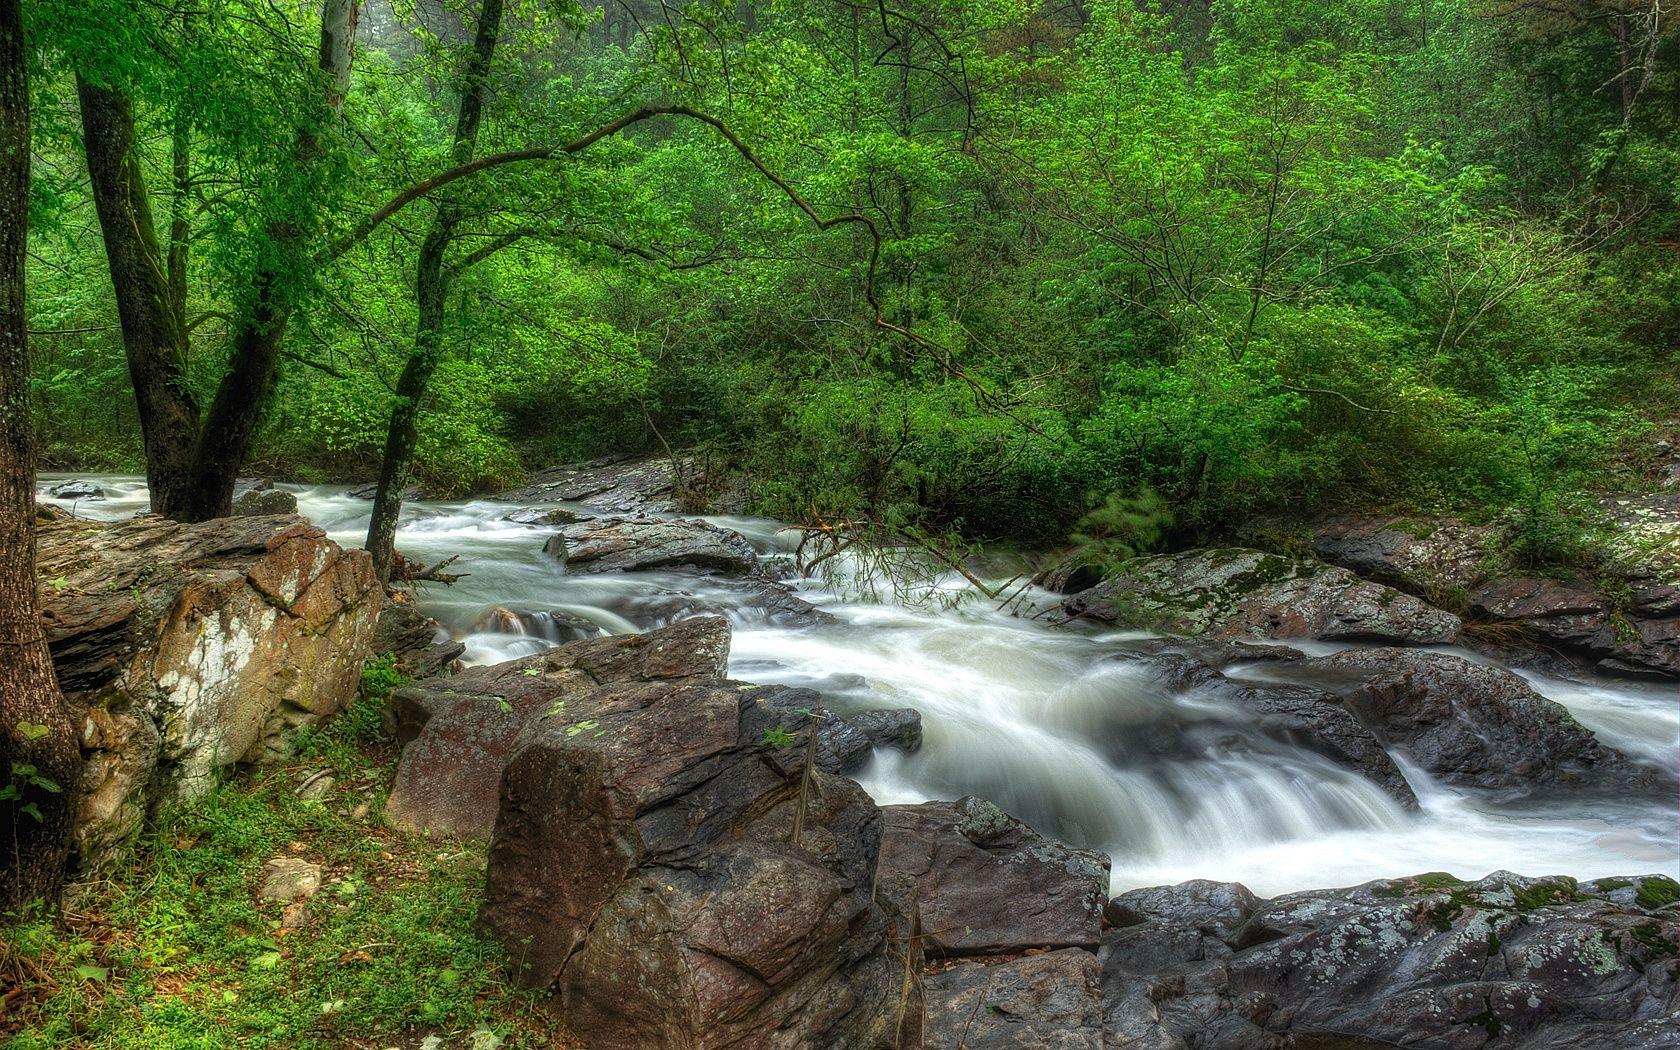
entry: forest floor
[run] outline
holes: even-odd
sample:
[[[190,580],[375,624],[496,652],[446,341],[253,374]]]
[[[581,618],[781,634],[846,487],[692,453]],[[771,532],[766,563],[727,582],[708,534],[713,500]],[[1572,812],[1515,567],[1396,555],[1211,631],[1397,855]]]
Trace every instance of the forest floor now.
[[[13,1049],[146,1047],[150,1050],[240,1047],[423,1049],[572,1046],[541,995],[511,989],[505,952],[472,929],[484,885],[484,850],[405,835],[386,826],[380,816],[398,752],[378,725],[388,683],[373,673],[353,708],[306,742],[294,763],[251,771],[168,815],[147,832],[120,869],[74,892],[62,918],[0,927],[0,1043]],[[260,896],[266,862],[291,857],[320,867],[320,889],[292,904]],[[319,797],[309,788],[307,779],[330,769],[333,785]]]

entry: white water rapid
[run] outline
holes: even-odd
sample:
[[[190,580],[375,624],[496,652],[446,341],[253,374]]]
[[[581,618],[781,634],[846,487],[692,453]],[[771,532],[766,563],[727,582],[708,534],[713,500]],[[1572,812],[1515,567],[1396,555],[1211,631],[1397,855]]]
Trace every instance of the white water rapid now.
[[[743,680],[809,685],[823,691],[836,710],[914,706],[923,716],[925,743],[917,754],[880,752],[858,778],[882,804],[972,794],[990,799],[1047,833],[1113,854],[1113,890],[1200,878],[1240,881],[1262,895],[1438,870],[1473,879],[1497,869],[1585,878],[1657,872],[1680,876],[1680,820],[1672,797],[1504,801],[1443,788],[1396,755],[1422,806],[1408,813],[1370,782],[1313,752],[1263,736],[1239,710],[1167,691],[1128,647],[1139,635],[1081,633],[1007,615],[982,599],[935,611],[845,601],[815,580],[792,581],[802,597],[837,617],[840,624],[790,629],[774,626],[716,579],[678,572],[568,576],[541,548],[551,529],[504,521],[515,505],[483,501],[460,504],[418,503],[407,505],[396,543],[407,556],[428,562],[459,554],[454,570],[471,574],[453,587],[428,586],[421,605],[467,645],[466,662],[489,663],[526,655],[556,643],[558,623],[579,617],[612,634],[636,630],[621,610],[670,590],[683,590],[730,607],[735,630],[730,673]],[[1640,759],[1680,771],[1680,688],[1592,677],[1569,681],[1524,673],[1538,691],[1562,704],[1608,744]],[[299,496],[300,509],[345,546],[362,543],[371,504],[340,487],[287,487]],[[84,517],[121,517],[147,508],[142,479],[102,477],[109,500],[75,505]],[[786,552],[791,539],[774,521],[712,518],[741,532],[762,553]]]

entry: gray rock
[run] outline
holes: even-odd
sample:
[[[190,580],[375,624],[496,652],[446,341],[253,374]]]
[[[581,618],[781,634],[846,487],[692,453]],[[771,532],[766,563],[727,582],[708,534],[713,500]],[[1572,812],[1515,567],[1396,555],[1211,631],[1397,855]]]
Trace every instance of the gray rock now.
[[[758,568],[757,556],[745,539],[735,532],[699,520],[638,518],[601,518],[568,525],[547,543],[543,551],[563,561],[569,573],[640,571],[673,567],[682,567],[712,571],[733,576],[746,576]]]
[[[269,488],[249,491],[240,496],[233,502],[232,513],[236,516],[252,516],[296,514],[298,509],[296,496],[289,492]]]
[[[1241,710],[1249,724],[1267,737],[1293,745],[1304,746],[1360,773],[1409,809],[1418,807],[1414,792],[1378,737],[1347,709],[1336,694],[1313,686],[1236,680],[1220,674],[1197,657],[1182,653],[1162,652],[1146,661],[1167,688],[1178,694],[1211,701]],[[1299,663],[1303,659],[1298,651],[1291,650],[1292,658],[1284,663]]]
[[[1111,861],[1106,855],[1065,845],[1041,835],[988,802],[969,796],[955,801],[886,807],[880,871],[883,885],[910,898],[899,910],[919,916],[925,950],[931,955],[985,955],[1048,947],[1097,947]]]
[[[729,596],[727,602],[703,598],[689,591],[663,590],[634,594],[610,602],[607,608],[641,628],[661,627],[689,617],[704,615],[722,615],[741,626],[766,625],[789,628],[798,628],[839,623],[835,617],[801,598],[786,584],[750,576],[729,579],[713,577],[707,585],[725,590]]]
[[[1473,884],[1436,874],[1370,883],[1353,889],[1309,891],[1253,903],[1234,885],[1229,892],[1242,905],[1222,912],[1231,920],[1249,912],[1234,932],[1228,919],[1209,928],[1201,909],[1157,908],[1141,922],[1105,934],[1103,951],[1105,1019],[1112,1045],[1237,1047],[1314,1046],[1363,1048],[1385,1046],[1553,1048],[1673,1048],[1680,1021],[1675,959],[1680,950],[1680,914],[1655,902],[1680,898],[1680,886],[1661,876],[1576,885],[1572,878],[1527,879],[1500,873]],[[1642,894],[1650,904],[1617,902],[1595,892],[1605,882]],[[1210,884],[1200,884],[1188,898],[1207,897]]]
[[[617,513],[637,512],[666,513],[679,509],[675,504],[675,474],[692,471],[693,462],[685,458],[619,456],[604,457],[584,463],[555,466],[533,474],[526,485],[497,494],[492,499],[520,503],[575,502]]]
[[[1391,588],[1360,579],[1347,570],[1306,559],[1296,559],[1239,548],[1223,548],[1131,559],[1100,584],[1067,598],[1062,605],[1068,615],[1109,623],[1226,640],[1285,639],[1374,640],[1410,644],[1447,643],[1457,638],[1461,624],[1455,616]]]
[[[46,489],[47,495],[57,499],[72,500],[104,501],[106,497],[104,490],[94,482],[81,480],[72,480],[53,484]]]
[[[297,858],[276,858],[265,863],[259,895],[262,899],[288,902],[309,897],[319,890],[322,883],[322,870],[319,865]]]

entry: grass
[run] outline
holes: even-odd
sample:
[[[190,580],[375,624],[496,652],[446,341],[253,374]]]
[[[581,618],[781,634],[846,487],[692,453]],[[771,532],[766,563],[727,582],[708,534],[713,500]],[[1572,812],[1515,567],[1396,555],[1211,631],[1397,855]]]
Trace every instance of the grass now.
[[[16,1050],[55,1048],[224,1048],[550,1047],[571,1045],[541,996],[509,987],[505,953],[472,930],[485,878],[483,851],[399,834],[379,819],[396,754],[378,727],[378,713],[394,677],[374,662],[353,708],[304,742],[296,763],[252,772],[159,819],[118,871],[76,893],[60,918],[28,918],[0,927],[0,1044]],[[323,888],[299,909],[256,898],[263,864],[274,857],[299,857],[323,866]],[[321,800],[297,797],[299,779],[324,767],[334,769],[337,782]]]

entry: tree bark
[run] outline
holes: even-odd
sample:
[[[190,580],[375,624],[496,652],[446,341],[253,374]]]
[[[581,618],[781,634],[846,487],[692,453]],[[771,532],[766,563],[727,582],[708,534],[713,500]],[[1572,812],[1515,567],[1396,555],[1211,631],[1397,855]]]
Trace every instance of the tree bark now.
[[[417,325],[413,349],[401,375],[390,420],[366,543],[381,583],[388,583],[394,558],[394,542],[408,470],[417,441],[420,409],[441,356],[445,298],[449,283],[443,263],[458,220],[456,209],[446,199],[440,203],[417,260],[416,283]],[[482,0],[473,48],[462,76],[453,157],[457,166],[472,159],[483,112],[486,86],[500,30],[504,0]]]
[[[79,766],[79,750],[68,710],[60,694],[40,621],[34,560],[34,435],[29,403],[25,278],[30,150],[28,82],[21,0],[0,0],[0,796],[0,913],[55,893],[67,869],[73,833],[72,791]]]
[[[186,378],[187,335],[174,308],[166,262],[156,240],[148,192],[135,150],[133,119],[128,98],[115,89],[95,85],[78,75],[77,84],[90,182],[111,273],[127,361],[142,430],[153,511],[173,518],[185,517],[191,500],[192,466],[200,428],[200,411]]]

